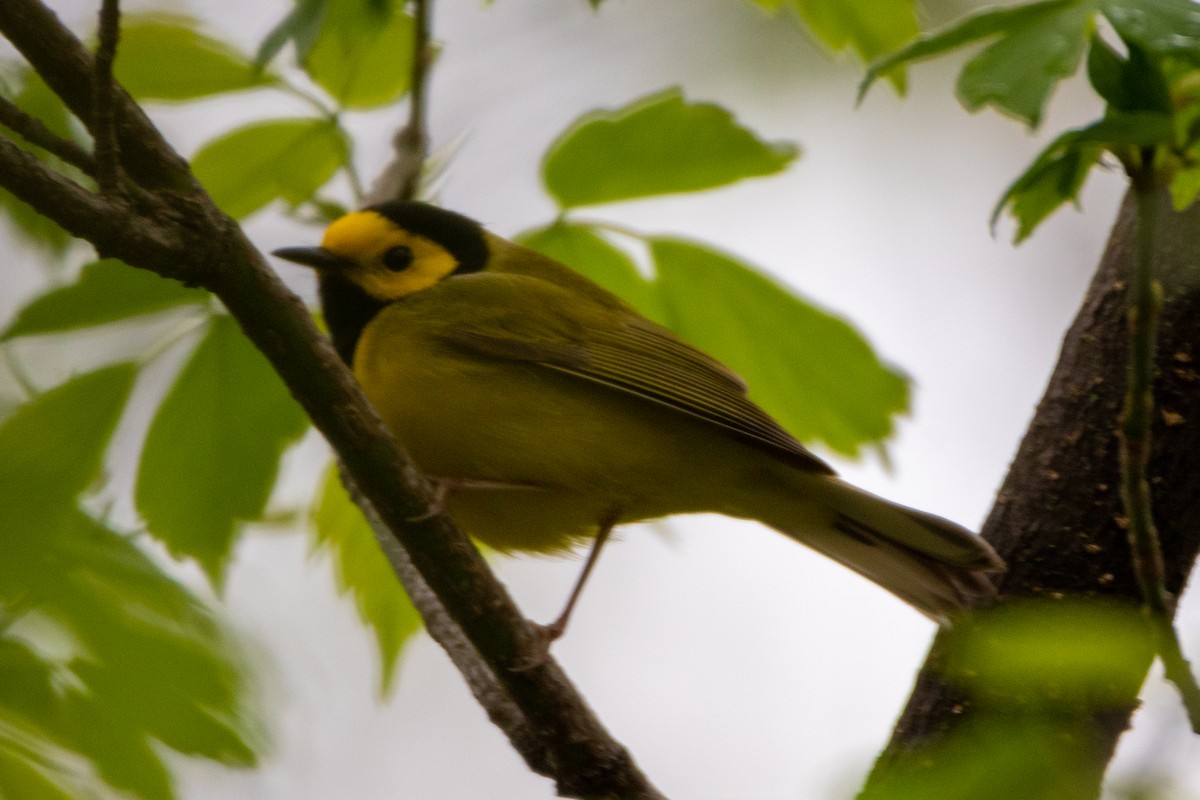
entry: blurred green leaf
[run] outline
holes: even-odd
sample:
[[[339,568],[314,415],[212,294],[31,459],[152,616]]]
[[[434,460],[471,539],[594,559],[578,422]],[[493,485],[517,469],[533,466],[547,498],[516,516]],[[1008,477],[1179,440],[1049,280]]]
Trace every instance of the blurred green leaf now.
[[[306,201],[344,165],[349,156],[349,145],[343,132],[332,121],[300,118],[256,123],[233,131],[205,144],[192,160],[193,172],[222,209],[235,218],[246,217],[272,201],[280,198],[293,205]]]
[[[949,736],[929,737],[930,743],[904,761],[904,768],[872,776],[867,788],[858,796],[858,800],[1014,800],[1082,800],[1078,787],[1088,765],[1084,750],[1086,738],[1078,735],[1078,731],[1064,731],[1050,720],[1031,716],[1010,715],[997,718],[985,717],[951,732]]]
[[[1086,3],[1073,8],[1062,9],[1056,14],[1041,17],[1032,23],[1009,29],[1004,36],[969,61],[960,74],[957,85],[959,97],[968,110],[974,111],[988,104],[1009,112],[1032,128],[1039,126],[1047,99],[1059,82],[1077,70],[1092,23],[1093,11]]]
[[[1075,201],[1091,168],[1097,164],[1105,151],[1126,147],[1144,147],[1170,141],[1173,134],[1173,124],[1170,115],[1143,112],[1126,114],[1115,113],[1091,125],[1066,132],[1051,142],[1017,180],[1007,188],[993,211],[992,227],[1006,208],[1018,222],[1014,242],[1022,242],[1051,213],[1064,203]]]
[[[835,51],[841,51],[849,47],[867,62],[899,48],[914,38],[919,32],[915,7],[912,0],[790,0],[793,7],[815,35],[827,46]]]
[[[1124,41],[1135,43],[1148,53],[1158,56],[1172,56],[1182,58],[1194,64],[1200,63],[1200,7],[1191,0],[1101,0],[1100,5],[1105,16]]]
[[[261,43],[255,56],[254,65],[257,69],[264,69],[278,54],[289,41],[294,43],[297,51],[297,61],[302,62],[306,58],[320,31],[330,0],[296,0],[294,8],[267,35]]]
[[[991,702],[993,696],[1005,703],[1036,704],[1086,701],[1090,703],[1125,702],[1135,694],[1153,654],[1152,631],[1136,606],[1081,600],[1058,601],[1034,600],[1010,602],[981,613],[971,624],[953,638],[953,670],[946,678],[971,687],[978,702]]]
[[[335,466],[328,471],[312,517],[315,545],[327,549],[332,558],[340,590],[353,595],[360,619],[373,630],[381,656],[381,691],[385,696],[391,691],[400,653],[404,645],[423,626],[420,617],[382,552],[369,525],[342,485]]]
[[[893,416],[908,409],[908,384],[900,374],[882,364],[864,338],[844,321],[804,301],[744,263],[697,244],[674,239],[656,238],[649,240],[657,277],[658,296],[669,326],[687,340],[727,364],[748,382],[751,396],[802,442],[821,441],[837,452],[854,455],[862,445],[881,441],[892,433]]]
[[[166,544],[173,554],[193,556],[215,582],[220,582],[240,522],[261,518],[275,478],[281,453],[307,429],[307,419],[265,359],[244,336],[230,317],[213,317],[210,328],[156,412],[145,441],[138,474],[135,501],[152,534]]]
[[[1200,194],[1200,153],[1198,153],[1192,165],[1176,171],[1169,185],[1173,206],[1176,211],[1183,211],[1192,205]]]
[[[1141,49],[1135,45],[1128,45],[1129,57],[1123,58],[1098,36],[1093,35],[1088,54],[1087,68],[1090,84],[1111,109],[1120,112],[1139,112],[1144,111],[1170,114],[1174,108],[1166,79],[1156,65],[1147,60]]]
[[[940,31],[923,37],[872,64],[861,86],[860,98],[875,80],[902,66],[988,39],[995,40],[968,62],[959,76],[958,91],[962,103],[972,111],[989,104],[1035,127],[1040,123],[1047,100],[1059,81],[1075,72],[1085,44],[1095,37],[1097,13],[1103,15],[1130,49],[1132,68],[1149,67],[1140,71],[1141,90],[1149,93],[1136,105],[1129,103],[1113,106],[1119,111],[1164,110],[1161,91],[1151,85],[1162,58],[1171,57],[1200,65],[1200,13],[1192,0],[1045,0],[1029,4],[981,11]],[[1110,51],[1094,51],[1089,71],[1102,82],[1096,87],[1109,103],[1115,98]],[[1124,89],[1119,94],[1128,102],[1134,96]]]
[[[75,498],[99,476],[103,454],[127,400],[137,371],[133,365],[123,364],[78,377],[22,405],[0,428],[0,591],[5,624],[0,643],[0,797],[90,797],[98,790],[96,774],[111,786],[141,798],[173,798],[170,776],[156,748],[159,742],[181,752],[241,765],[253,762],[255,730],[246,709],[242,678],[229,642],[199,601],[160,571],[129,539],[106,529],[81,510]]]
[[[942,55],[966,45],[1013,31],[1035,29],[1041,21],[1075,5],[1078,0],[1044,0],[1039,2],[1009,7],[984,9],[936,32],[922,36],[899,50],[876,61],[870,65],[859,89],[860,101],[872,84],[881,77],[889,75],[898,67]]]
[[[596,111],[579,118],[551,146],[542,160],[542,178],[548,190],[563,209],[672,193],[697,191],[726,185],[742,179],[779,173],[798,156],[798,149],[788,142],[767,143],[736,123],[729,111],[712,103],[687,103],[677,87],[636,101],[616,111]]]
[[[559,221],[548,226],[524,233],[517,238],[518,242],[562,263],[567,265],[628,302],[644,315],[665,324],[664,315],[656,296],[656,290],[649,280],[641,274],[629,256],[606,240],[599,232],[589,226]]]
[[[120,42],[113,68],[118,81],[133,97],[140,100],[180,101],[272,84],[275,78],[254,69],[248,58],[226,43],[198,31],[196,21],[185,17],[161,15],[136,15],[124,17]]]
[[[74,283],[53,290],[37,298],[18,311],[17,316],[7,329],[0,334],[0,342],[18,337],[64,331],[108,323],[185,304],[205,304],[209,296],[204,290],[187,288],[175,281],[166,279],[146,270],[132,268],[114,259],[106,259],[86,265]]]
[[[373,108],[396,101],[409,90],[412,70],[414,23],[412,17],[388,3],[369,3],[362,0],[330,0],[319,33],[302,62],[309,75],[345,108]]]

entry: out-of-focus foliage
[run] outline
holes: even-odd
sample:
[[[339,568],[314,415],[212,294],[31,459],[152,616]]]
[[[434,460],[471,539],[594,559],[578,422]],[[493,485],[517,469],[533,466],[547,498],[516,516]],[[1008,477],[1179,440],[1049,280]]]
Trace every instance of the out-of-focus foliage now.
[[[958,98],[971,111],[990,105],[1036,128],[1053,91],[1064,78],[1075,73],[1085,52],[1089,82],[1106,104],[1104,119],[1057,137],[1003,194],[996,211],[1008,210],[1017,221],[1016,241],[1024,240],[1046,217],[1064,203],[1075,201],[1088,173],[1110,152],[1130,171],[1150,163],[1164,186],[1171,188],[1177,209],[1191,205],[1200,189],[1200,99],[1195,91],[1200,73],[1200,7],[1191,0],[1044,0],[1030,4],[984,10],[874,62],[862,84],[860,97],[875,80],[904,65],[943,54],[971,44],[990,42],[966,63],[958,78]],[[1124,56],[1096,31],[1101,17],[1119,38]]]
[[[415,608],[396,578],[374,537],[373,532],[341,483],[335,468],[329,468],[318,499],[312,511],[314,547],[328,551],[333,561],[339,587],[353,596],[361,618],[372,628],[381,654],[381,692],[386,695],[392,686],[402,646],[421,628],[421,620]]]
[[[78,499],[100,476],[102,458],[138,371],[129,363],[83,375],[24,404],[0,428],[0,535],[5,556],[0,561],[0,749],[0,797],[89,797],[103,784],[138,798],[166,799],[174,796],[170,775],[157,746],[239,765],[252,765],[260,742],[247,708],[247,689],[229,640],[209,611],[191,594],[161,572],[128,537],[110,529],[81,506]]]

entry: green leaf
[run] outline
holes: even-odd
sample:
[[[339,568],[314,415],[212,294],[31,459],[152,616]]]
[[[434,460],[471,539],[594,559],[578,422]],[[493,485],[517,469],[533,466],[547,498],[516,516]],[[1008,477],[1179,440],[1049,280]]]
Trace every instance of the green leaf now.
[[[988,104],[1012,114],[1032,128],[1039,126],[1048,97],[1059,82],[1076,71],[1092,26],[1093,9],[1085,4],[1063,9],[1053,15],[1043,15],[1025,24],[1011,27],[1003,37],[970,60],[960,74],[957,86],[959,96],[965,107],[973,112]]]
[[[659,322],[664,322],[664,314],[658,302],[655,287],[647,278],[640,274],[636,266],[626,253],[613,245],[593,227],[559,221],[545,227],[524,233],[517,238],[518,242],[562,263],[567,265],[628,302],[644,315]]]
[[[255,67],[260,70],[273,60],[289,41],[294,43],[297,51],[298,61],[303,62],[310,51],[319,33],[329,6],[330,0],[296,0],[295,8],[270,31],[259,46],[254,62]]]
[[[1115,151],[1128,147],[1147,147],[1170,141],[1174,131],[1171,117],[1165,114],[1143,112],[1127,114],[1114,114],[1089,126],[1064,133],[1051,142],[1017,180],[1007,188],[994,209],[991,222],[994,229],[1000,214],[1007,208],[1019,224],[1013,240],[1018,243],[1027,238],[1040,223],[1062,204],[1075,201],[1087,176],[1106,150]]]
[[[913,0],[791,0],[799,15],[818,38],[835,52],[851,47],[865,62],[895,50],[908,42],[918,34],[918,25]]]
[[[319,34],[302,62],[307,73],[343,106],[349,108],[373,108],[396,101],[409,90],[412,70],[414,25],[412,17],[384,3],[368,3],[361,0],[331,0]]]
[[[1200,8],[1191,0],[1100,0],[1099,5],[1103,13],[1124,41],[1135,43],[1149,54],[1155,56],[1176,56],[1195,64],[1200,62]]]
[[[1129,58],[1122,58],[1098,36],[1092,36],[1087,63],[1089,80],[1096,91],[1112,110],[1119,112],[1156,112],[1168,115],[1174,110],[1167,80],[1157,65],[1147,59],[1142,49],[1135,44],[1128,44]]]
[[[1084,699],[1119,701],[1135,694],[1153,653],[1152,632],[1136,607],[1080,600],[1064,601],[1026,600],[990,609],[954,639],[954,672],[946,676],[954,682],[974,687],[979,693],[1021,698],[1030,703],[1053,704]]]
[[[374,632],[381,658],[381,694],[386,695],[391,691],[400,653],[404,645],[422,626],[421,619],[381,550],[369,525],[342,485],[336,468],[330,468],[312,517],[316,546],[327,549],[333,560],[339,588],[352,594],[360,617]]]
[[[905,47],[878,60],[870,66],[859,88],[860,101],[874,82],[901,66],[939,56],[971,43],[998,36],[1008,31],[1034,27],[1043,19],[1075,5],[1079,0],[1043,0],[1039,2],[1011,7],[995,8],[982,10],[937,32],[920,37]]]
[[[1173,206],[1176,211],[1182,211],[1190,207],[1200,195],[1200,162],[1175,171],[1169,186],[1172,198]]]
[[[156,413],[146,438],[138,472],[135,502],[151,533],[166,544],[173,554],[193,556],[215,582],[219,583],[240,522],[261,518],[284,450],[305,431],[308,421],[262,355],[247,340],[230,317],[214,317],[211,326]]]
[[[686,103],[678,87],[640,99],[616,111],[596,111],[579,118],[554,142],[542,160],[542,176],[546,187],[563,209],[672,193],[697,191],[726,185],[742,179],[779,173],[798,156],[798,149],[788,142],[767,143],[736,123],[728,110],[710,103]]]
[[[113,322],[185,304],[201,305],[207,303],[208,295],[204,290],[187,288],[175,281],[166,279],[146,270],[132,268],[114,259],[105,259],[85,266],[74,283],[53,290],[37,298],[18,311],[16,318],[0,336],[0,341],[26,336],[71,330]]]
[[[272,84],[275,78],[254,69],[248,58],[226,43],[199,32],[195,21],[185,17],[158,15],[141,15],[124,18],[120,43],[113,69],[118,80],[131,95],[140,100],[180,101]]]
[[[727,364],[748,382],[751,396],[802,442],[821,441],[837,452],[854,455],[864,444],[879,442],[891,434],[894,415],[908,410],[908,386],[904,378],[881,363],[865,339],[846,322],[804,301],[745,264],[696,243],[656,237],[649,242],[658,277],[659,298],[665,310],[668,325],[688,341]]]
[[[0,427],[0,513],[5,512],[10,523],[25,517],[40,519],[68,504],[97,478],[105,448],[124,406],[137,371],[132,364],[120,364],[80,376],[21,405]]]
[[[192,170],[222,210],[236,218],[246,217],[278,198],[294,205],[306,201],[345,164],[349,156],[349,144],[340,128],[331,121],[300,118],[256,123],[233,131],[207,143],[192,159]]]
[[[6,797],[82,797],[95,795],[99,776],[112,787],[142,798],[173,798],[169,772],[155,748],[160,742],[178,751],[237,764],[252,763],[254,728],[244,704],[241,671],[233,659],[230,641],[195,597],[166,576],[127,538],[105,528],[82,512],[75,498],[97,478],[108,442],[128,399],[137,368],[125,363],[76,378],[22,405],[0,428],[0,600],[5,623],[0,635],[0,794]]]

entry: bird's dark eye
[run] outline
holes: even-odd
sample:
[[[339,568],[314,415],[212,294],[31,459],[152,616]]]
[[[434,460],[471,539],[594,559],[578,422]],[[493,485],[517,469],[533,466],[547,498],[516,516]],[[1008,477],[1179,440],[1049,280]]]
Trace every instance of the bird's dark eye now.
[[[408,268],[413,262],[413,252],[408,246],[394,246],[383,253],[382,260],[383,265],[389,270],[393,272],[399,272]]]

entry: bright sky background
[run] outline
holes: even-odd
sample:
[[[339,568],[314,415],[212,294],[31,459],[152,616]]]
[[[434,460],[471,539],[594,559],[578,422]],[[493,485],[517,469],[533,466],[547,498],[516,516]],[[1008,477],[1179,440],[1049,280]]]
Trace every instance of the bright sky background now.
[[[435,147],[462,139],[444,185],[441,201],[507,236],[547,221],[554,211],[537,180],[540,153],[571,120],[596,106],[613,107],[680,82],[690,99],[721,102],[764,138],[797,140],[805,154],[786,174],[700,195],[638,202],[588,213],[644,232],[688,235],[740,255],[857,325],[885,358],[913,376],[914,408],[889,446],[891,471],[876,458],[833,462],[847,478],[873,491],[978,528],[1036,404],[1114,217],[1122,184],[1116,175],[1094,178],[1083,195],[1083,214],[1063,210],[1019,250],[988,232],[987,218],[1001,191],[1045,142],[992,113],[969,116],[953,100],[953,62],[913,69],[910,96],[902,102],[882,84],[855,110],[858,67],[847,59],[830,62],[790,22],[768,18],[741,0],[610,0],[594,15],[583,0],[497,0],[491,5],[443,0],[435,5],[435,35],[445,44],[430,91]],[[933,631],[933,625],[880,589],[763,527],[713,517],[672,521],[666,537],[645,526],[626,529],[621,544],[606,551],[567,636],[553,650],[597,712],[662,790],[674,798],[831,798],[849,795],[889,734]],[[223,608],[249,644],[267,706],[273,746],[259,770],[234,773],[206,763],[176,758],[184,797],[269,800],[300,798],[551,798],[552,785],[530,774],[474,702],[439,648],[422,635],[405,654],[394,698],[380,705],[374,644],[347,600],[337,598],[326,558],[311,555],[302,533],[273,529],[248,536],[231,571]],[[1200,748],[1186,737],[1171,689],[1153,680],[1146,699],[1153,717],[1123,748],[1125,762],[1162,764],[1200,793]],[[152,111],[185,155],[235,121],[306,112],[294,101],[259,94],[189,108]],[[573,561],[522,558],[495,561],[500,576],[532,619],[547,620],[557,612],[580,565]],[[204,16],[213,31],[251,50],[289,5],[281,0],[171,2],[170,9]],[[371,177],[387,159],[394,115],[374,114],[355,121],[360,169]],[[1099,109],[1077,82],[1060,90],[1045,124],[1047,134],[1094,119]],[[247,225],[260,249],[309,244],[320,235],[267,212]],[[315,436],[295,453],[286,499],[307,497],[326,452]],[[78,31],[88,27],[96,2],[53,3]],[[279,273],[310,300],[315,294],[309,274],[281,262]],[[1185,609],[1185,648],[1200,652],[1200,619],[1193,604]]]

